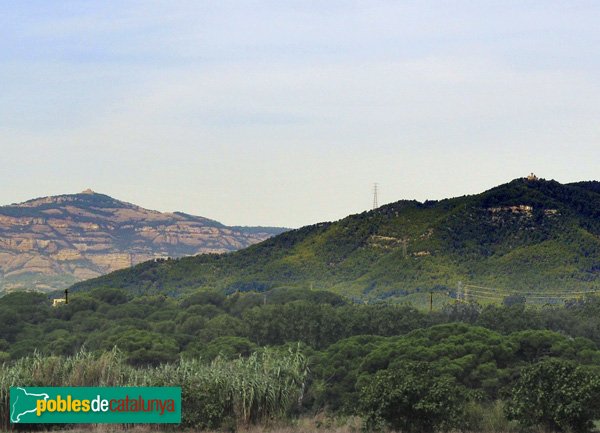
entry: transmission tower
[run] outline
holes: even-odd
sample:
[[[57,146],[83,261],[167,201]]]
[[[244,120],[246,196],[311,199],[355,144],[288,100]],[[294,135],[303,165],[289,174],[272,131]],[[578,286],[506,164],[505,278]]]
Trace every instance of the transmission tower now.
[[[407,256],[407,248],[409,239],[410,238],[406,237],[401,240],[402,246],[403,257],[406,258]]]
[[[374,183],[373,186],[373,210],[377,209],[378,207],[378,183]]]

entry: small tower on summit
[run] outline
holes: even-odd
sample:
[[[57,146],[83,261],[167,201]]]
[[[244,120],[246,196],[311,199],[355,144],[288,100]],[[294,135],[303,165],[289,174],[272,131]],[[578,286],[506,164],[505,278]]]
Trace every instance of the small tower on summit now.
[[[526,179],[529,181],[537,181],[538,179],[538,178],[533,172],[529,174]]]
[[[86,194],[91,195],[96,193],[92,190],[93,189],[88,188],[81,192],[81,194]]]

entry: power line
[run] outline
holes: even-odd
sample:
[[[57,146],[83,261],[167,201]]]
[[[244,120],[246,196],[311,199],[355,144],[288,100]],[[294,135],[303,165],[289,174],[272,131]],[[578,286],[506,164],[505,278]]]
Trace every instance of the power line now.
[[[599,293],[600,291],[596,290],[592,290],[583,292],[562,292],[558,293],[550,292],[506,292],[487,290],[483,290],[477,289],[473,290],[469,289],[467,293],[477,293],[486,295],[505,296],[511,296],[518,295],[523,296],[527,298],[572,298],[576,296],[589,295],[594,295]]]
[[[600,289],[596,289],[579,291],[571,291],[567,290],[547,292],[534,292],[530,291],[524,292],[519,292],[509,291],[505,289],[500,289],[481,286],[467,284],[462,287],[469,289],[469,292],[479,292],[499,294],[499,295],[504,294],[509,295],[520,295],[532,297],[548,297],[567,296],[591,294],[595,294],[600,292]]]
[[[522,296],[526,298],[535,299],[558,298],[570,298],[579,297],[583,295],[591,295],[598,294],[600,291],[578,292],[567,292],[556,294],[558,293],[539,293],[535,294],[527,293],[519,293],[497,292],[481,290],[469,290],[465,292],[468,296],[472,295],[477,296],[493,296],[497,297],[518,296]]]
[[[492,299],[496,301],[499,300],[504,299],[504,297],[500,296],[495,296],[483,295],[476,293],[469,293],[466,297],[467,299],[473,297],[473,298],[488,299]]]
[[[573,291],[563,290],[548,292],[518,292],[472,284],[464,284],[459,281],[456,300],[464,302],[470,299],[475,300],[479,299],[484,300],[500,301],[510,296],[523,296],[526,303],[541,303],[546,302],[550,303],[559,302],[566,302],[567,300],[579,298],[586,295],[596,295],[600,293],[600,289],[583,290]]]

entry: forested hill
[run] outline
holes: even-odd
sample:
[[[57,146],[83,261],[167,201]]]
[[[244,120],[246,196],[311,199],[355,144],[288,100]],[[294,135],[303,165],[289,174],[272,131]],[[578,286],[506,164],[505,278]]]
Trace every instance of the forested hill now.
[[[399,201],[331,223],[322,223],[287,232],[240,251],[223,255],[203,255],[159,262],[148,262],[74,285],[73,290],[109,287],[124,288],[134,293],[157,293],[178,294],[203,287],[229,292],[267,289],[279,286],[327,289],[353,297],[377,299],[432,291],[444,293],[452,292],[460,282],[495,288],[503,293],[585,291],[600,288],[600,182],[584,182],[563,184],[553,181],[520,178],[480,194],[436,201]]]

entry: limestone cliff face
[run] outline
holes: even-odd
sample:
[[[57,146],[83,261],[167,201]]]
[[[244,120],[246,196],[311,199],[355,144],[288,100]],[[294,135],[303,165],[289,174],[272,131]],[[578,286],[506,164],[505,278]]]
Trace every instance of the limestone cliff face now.
[[[24,203],[0,207],[0,293],[21,289],[30,290],[51,290],[63,288],[77,281],[90,278],[156,258],[178,257],[203,253],[220,253],[240,249],[268,238],[285,230],[280,228],[246,227],[228,227],[210,219],[179,213],[163,213],[146,209],[87,190],[79,194],[55,196],[31,200]]]

